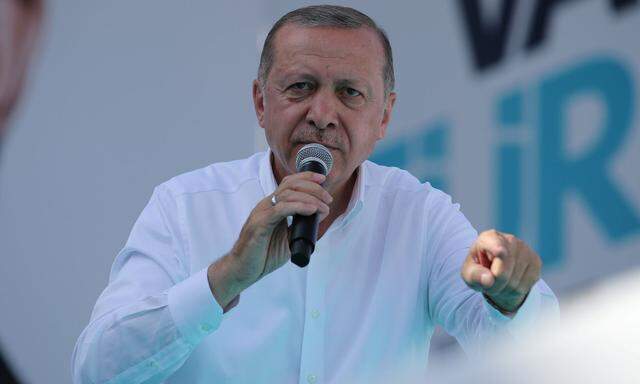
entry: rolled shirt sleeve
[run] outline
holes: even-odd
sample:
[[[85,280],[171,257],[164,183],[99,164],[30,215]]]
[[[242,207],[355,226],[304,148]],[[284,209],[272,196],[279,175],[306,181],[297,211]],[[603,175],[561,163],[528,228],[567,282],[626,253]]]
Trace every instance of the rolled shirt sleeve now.
[[[108,285],[97,301],[89,323],[77,341],[72,358],[73,383],[136,383],[161,382],[182,366],[194,348],[208,335],[218,328],[223,318],[223,310],[212,295],[207,279],[206,268],[189,276],[183,244],[176,214],[176,202],[162,184],[155,189],[149,202],[136,222],[124,248],[117,256],[111,271]]]

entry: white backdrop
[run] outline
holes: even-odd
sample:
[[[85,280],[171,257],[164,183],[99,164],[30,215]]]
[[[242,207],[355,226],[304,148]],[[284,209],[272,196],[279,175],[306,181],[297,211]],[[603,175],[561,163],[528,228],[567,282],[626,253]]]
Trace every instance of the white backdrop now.
[[[75,340],[87,322],[94,302],[106,283],[110,266],[155,185],[177,174],[218,161],[245,157],[264,144],[251,104],[251,83],[256,71],[261,40],[272,23],[286,11],[308,3],[291,1],[203,2],[135,1],[49,1],[44,37],[31,72],[28,89],[5,142],[0,163],[0,309],[0,347],[25,383],[62,383],[70,381],[69,361]],[[531,242],[545,259],[545,278],[561,297],[593,281],[640,265],[640,114],[640,45],[640,6],[632,4],[617,10],[606,0],[573,1],[553,6],[547,14],[532,2],[520,2],[505,25],[504,50],[497,49],[499,39],[487,40],[483,52],[494,60],[479,70],[467,32],[473,12],[465,15],[461,4],[479,3],[480,29],[474,29],[476,36],[499,23],[503,1],[439,1],[425,2],[342,2],[365,11],[387,29],[395,54],[398,100],[387,139],[380,145],[373,159],[406,168],[450,193],[479,230],[495,227],[516,232]],[[536,25],[544,25],[544,38],[527,48],[527,41]]]

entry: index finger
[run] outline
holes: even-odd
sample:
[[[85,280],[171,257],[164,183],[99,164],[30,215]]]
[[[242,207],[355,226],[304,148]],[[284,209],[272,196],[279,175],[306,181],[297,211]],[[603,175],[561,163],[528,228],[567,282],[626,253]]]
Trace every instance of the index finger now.
[[[484,251],[488,256],[490,260],[490,268],[491,272],[497,281],[497,286],[503,285],[510,276],[515,265],[515,260],[510,255],[507,241],[505,237],[495,230],[484,232],[478,237],[476,245],[478,249]]]
[[[293,181],[298,180],[307,180],[316,182],[321,183],[325,181],[326,177],[325,175],[319,173],[308,171],[304,171],[306,172],[301,172],[285,176],[280,184],[287,184]]]
[[[477,248],[488,253],[493,257],[504,258],[508,255],[508,250],[506,241],[504,237],[498,231],[494,230],[490,230],[481,233],[478,237],[475,244],[479,247]]]

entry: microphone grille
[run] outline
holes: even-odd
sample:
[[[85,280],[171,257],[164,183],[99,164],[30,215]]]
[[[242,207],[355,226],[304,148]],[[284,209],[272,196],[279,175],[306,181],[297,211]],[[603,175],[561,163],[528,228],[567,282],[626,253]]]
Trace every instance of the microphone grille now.
[[[296,168],[299,173],[303,165],[310,161],[316,161],[320,163],[325,169],[325,175],[328,175],[332,167],[333,163],[333,158],[330,151],[324,146],[320,144],[316,143],[311,143],[302,147],[298,152],[296,158]]]

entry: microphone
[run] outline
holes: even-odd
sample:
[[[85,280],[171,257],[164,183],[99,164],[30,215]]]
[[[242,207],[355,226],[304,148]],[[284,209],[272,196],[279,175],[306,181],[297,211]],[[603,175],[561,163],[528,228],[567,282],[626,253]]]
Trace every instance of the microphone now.
[[[310,256],[314,252],[317,236],[319,220],[318,212],[308,216],[294,214],[292,222],[289,243],[291,254],[291,261],[299,267],[304,267],[309,264]],[[298,152],[296,158],[296,166],[297,172],[302,172],[309,171],[328,175],[332,167],[333,161],[331,153],[325,146],[315,143],[304,145]]]

